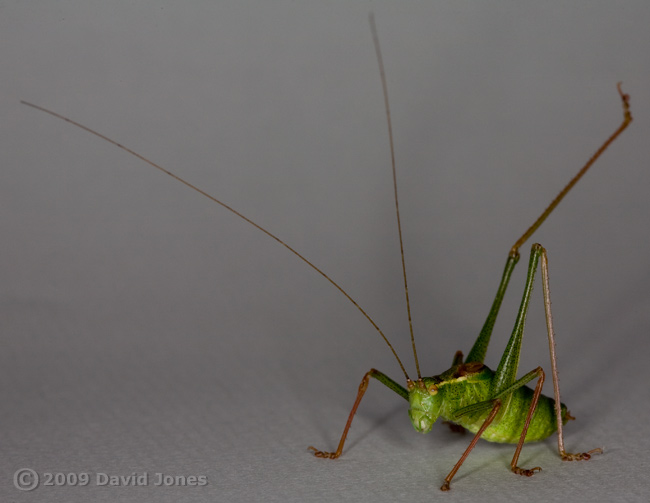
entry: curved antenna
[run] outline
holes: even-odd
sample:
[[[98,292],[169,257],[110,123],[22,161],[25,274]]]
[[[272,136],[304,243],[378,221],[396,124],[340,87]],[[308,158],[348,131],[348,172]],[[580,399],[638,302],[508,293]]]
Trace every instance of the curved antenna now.
[[[98,137],[110,143],[131,155],[141,160],[160,171],[166,174],[226,209],[262,232],[283,246],[317,272],[327,280],[343,294],[363,315],[377,331],[392,352],[405,376],[408,382],[410,379],[401,361],[392,345],[382,331],[375,322],[355,300],[335,281],[301,254],[278,237],[254,222],[239,212],[208,193],[200,189],[179,176],[155,163],[138,153],[110,138],[92,129],[62,115],[38,105],[21,100],[22,104],[26,105],[65,121]]]
[[[395,154],[390,111],[386,79],[376,26],[373,13],[370,13],[369,18],[380,74],[384,98],[390,148],[392,170],[395,206],[397,221],[404,286],[410,334],[415,363],[418,379],[421,379],[419,364],[414,337],[409,297],[404,251],[400,216],[398,198],[396,168]]]
[[[629,99],[629,95],[624,93],[621,88],[622,82],[617,82],[617,88],[622,101],[624,118],[621,124],[617,129],[598,149],[574,177],[569,182],[554,199],[536,220],[517,241],[512,247],[509,253],[510,257],[516,257],[519,255],[518,250],[542,224],[551,213],[573,187],[584,175],[594,163],[609,146],[627,127],[633,120],[630,110]]]

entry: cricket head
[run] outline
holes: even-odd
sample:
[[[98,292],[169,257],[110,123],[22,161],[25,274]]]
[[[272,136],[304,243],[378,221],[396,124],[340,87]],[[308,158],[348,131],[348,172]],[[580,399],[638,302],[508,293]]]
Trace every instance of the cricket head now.
[[[409,413],[410,418],[415,430],[421,433],[428,433],[440,415],[441,407],[443,402],[442,393],[439,393],[438,385],[439,381],[435,378],[423,378],[416,381],[411,381],[408,383],[409,401],[410,404]]]

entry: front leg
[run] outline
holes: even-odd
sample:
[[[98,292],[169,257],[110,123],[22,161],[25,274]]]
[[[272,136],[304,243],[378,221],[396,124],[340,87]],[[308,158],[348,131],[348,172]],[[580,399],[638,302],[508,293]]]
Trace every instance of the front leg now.
[[[319,458],[336,459],[342,454],[344,444],[354,416],[361,401],[368,387],[370,377],[378,380],[404,398],[408,401],[408,391],[383,373],[374,369],[370,369],[364,376],[359,386],[357,396],[349,416],[345,427],[341,437],[336,452],[321,451],[312,446],[307,447],[309,450],[313,451],[314,455]]]
[[[447,476],[443,484],[440,489],[443,491],[450,491],[450,483],[453,478],[478,441],[487,427],[492,423],[501,406],[501,400],[498,398],[490,402],[492,409],[480,428],[459,460]]]

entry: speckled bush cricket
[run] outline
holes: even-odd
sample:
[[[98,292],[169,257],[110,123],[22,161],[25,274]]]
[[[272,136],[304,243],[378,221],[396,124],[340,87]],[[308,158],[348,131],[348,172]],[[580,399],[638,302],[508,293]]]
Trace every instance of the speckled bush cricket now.
[[[562,425],[572,418],[560,400],[550,301],[547,256],[543,247],[537,243],[532,247],[523,297],[511,337],[496,371],[489,370],[483,363],[489,341],[510,277],[519,258],[519,248],[526,242],[614,139],[628,126],[632,119],[629,109],[629,99],[618,86],[618,90],[623,103],[624,119],[621,124],[510,250],[500,284],[485,323],[466,359],[460,351],[455,355],[450,369],[436,376],[422,378],[419,367],[412,327],[411,338],[418,379],[412,380],[387,338],[372,319],[342,287],[299,253],[273,234],[230,207],[179,177],[124,146],[72,120],[33,104],[23,103],[71,123],[115,145],[169,175],[237,215],[280,243],[324,277],[348,298],[374,327],[392,351],[406,378],[406,388],[374,368],[364,375],[336,452],[326,452],[309,447],[317,457],[334,459],[340,456],[355,413],[372,376],[410,402],[409,415],[416,430],[423,433],[430,431],[435,421],[440,417],[458,427],[467,429],[476,435],[447,477],[441,489],[448,490],[452,479],[480,438],[497,442],[513,443],[517,445],[511,464],[512,471],[521,475],[531,476],[541,468],[524,469],[516,465],[524,442],[542,440],[557,430],[559,455],[565,460],[585,460],[602,451],[599,447],[583,453],[571,454],[564,450]],[[540,261],[555,400],[540,394],[545,376],[540,366],[517,380],[516,376],[525,320],[537,266]],[[374,24],[371,20],[383,88],[391,152],[396,211],[402,256],[402,265],[409,323],[411,319],[400,223],[394,152],[385,76]],[[533,390],[525,385],[536,378],[537,382]]]

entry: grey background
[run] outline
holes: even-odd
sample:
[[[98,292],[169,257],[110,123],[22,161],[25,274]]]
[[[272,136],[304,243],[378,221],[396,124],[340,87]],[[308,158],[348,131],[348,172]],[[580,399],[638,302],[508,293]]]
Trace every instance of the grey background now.
[[[650,427],[646,369],[650,353],[649,234],[650,3],[632,2],[128,1],[0,2],[0,268],[0,501],[378,501],[541,500],[640,501],[646,499]],[[390,336],[411,372],[382,95],[367,16],[376,13],[391,99],[412,310],[423,372],[433,375],[447,368],[456,349],[469,350],[491,303],[509,247],[622,119],[615,83],[623,80],[636,121],[533,238],[548,247],[563,399],[578,419],[566,428],[569,450],[605,447],[605,454],[588,463],[560,463],[553,438],[524,448],[522,465],[541,465],[545,471],[526,481],[507,471],[514,447],[480,443],[445,496],[437,488],[468,442],[439,425],[426,437],[412,431],[403,401],[373,381],[360,408],[342,458],[332,463],[307,454],[307,445],[334,450],[363,373],[374,366],[401,380],[400,370],[370,325],[332,286],[260,232],[116,148],[18,103],[20,99],[36,102],[93,127],[184,176],[285,239],[339,281]],[[42,487],[27,493],[13,488],[13,473],[24,466],[43,472],[137,473],[208,476],[206,487]],[[536,288],[519,373],[548,363],[540,287]],[[525,265],[517,267],[486,362],[495,368],[509,334],[522,290]]]

